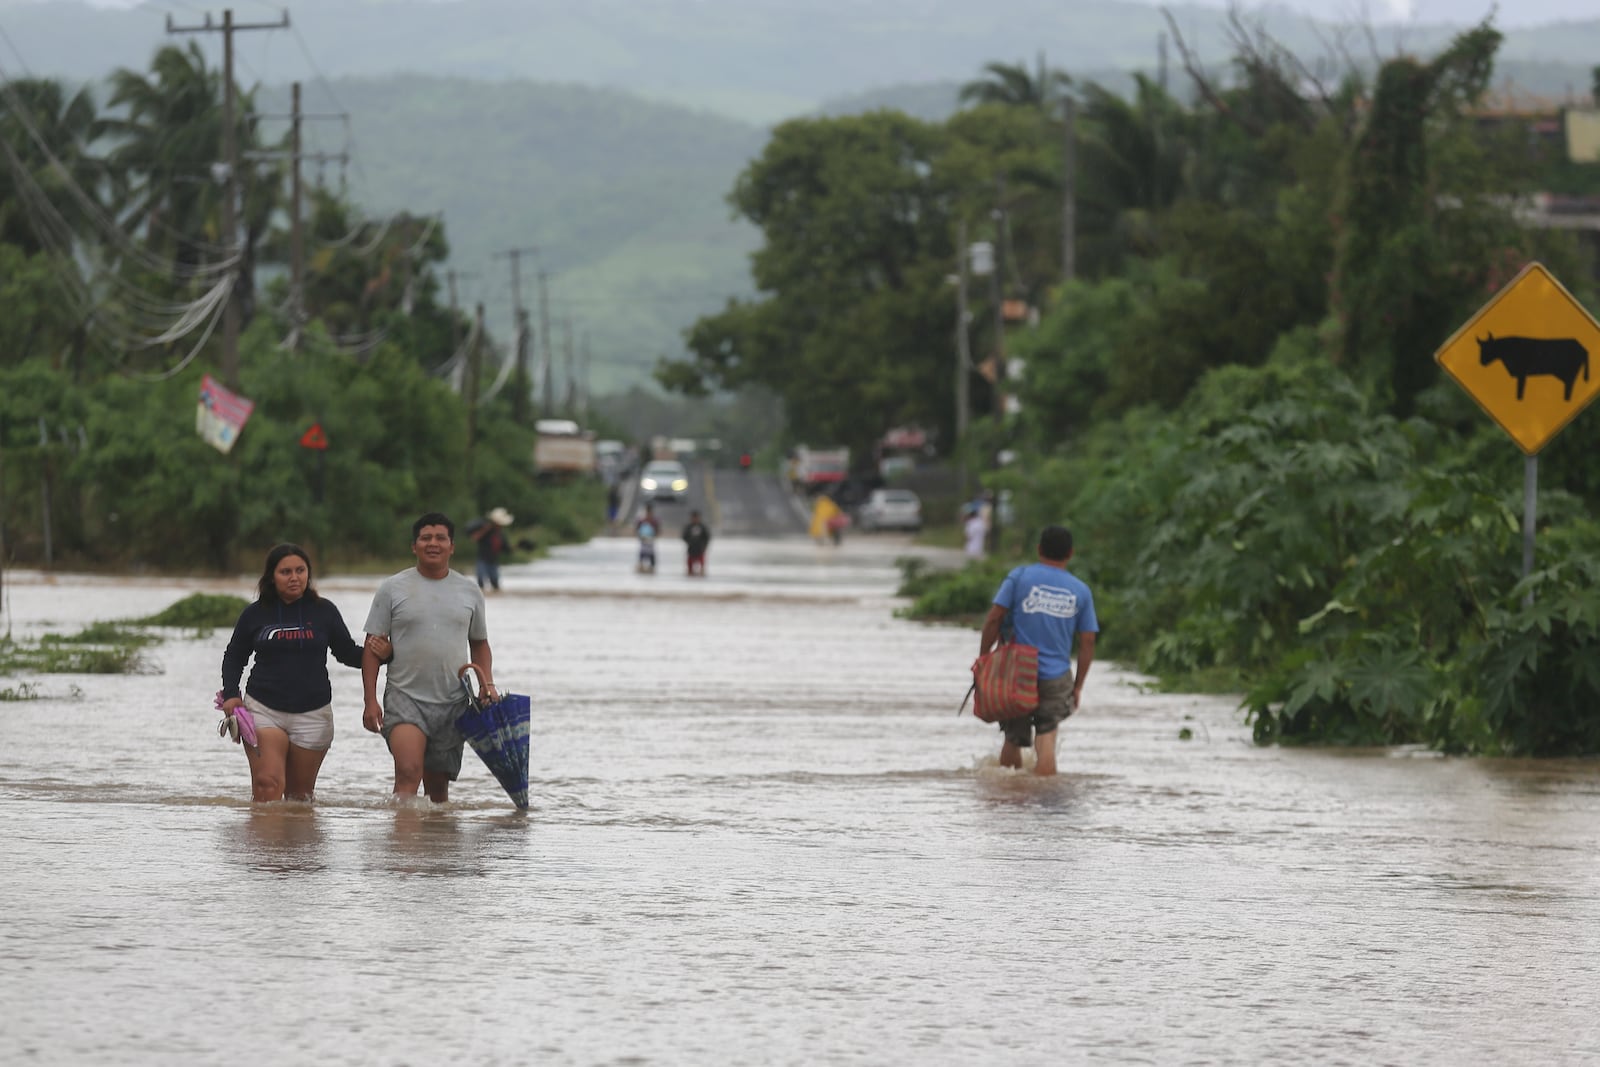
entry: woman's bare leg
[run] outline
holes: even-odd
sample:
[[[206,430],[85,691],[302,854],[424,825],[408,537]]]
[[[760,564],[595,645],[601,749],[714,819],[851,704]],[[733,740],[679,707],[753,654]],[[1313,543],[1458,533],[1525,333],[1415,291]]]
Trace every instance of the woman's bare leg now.
[[[327,754],[327,750],[315,750],[300,747],[289,743],[287,753],[284,795],[291,800],[309,801],[313,799],[316,782],[320,768]]]
[[[285,789],[287,756],[290,747],[287,732],[276,728],[258,726],[258,747],[254,750],[243,744],[251,771],[253,800],[258,802],[282,801]]]

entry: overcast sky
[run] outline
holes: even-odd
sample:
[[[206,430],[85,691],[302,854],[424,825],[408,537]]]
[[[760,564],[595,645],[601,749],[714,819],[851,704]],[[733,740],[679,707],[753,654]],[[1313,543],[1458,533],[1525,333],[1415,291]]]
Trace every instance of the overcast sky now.
[[[1465,24],[1478,22],[1496,5],[1494,0],[1278,0],[1278,5],[1337,22],[1376,21],[1410,21]],[[1496,23],[1499,27],[1526,26],[1565,20],[1593,19],[1600,16],[1600,0],[1508,0],[1500,3]],[[194,0],[148,0],[152,7],[180,14],[204,8]],[[268,10],[294,9],[294,1],[235,0],[233,6],[242,11],[257,8]],[[87,0],[95,6],[127,8],[137,6],[147,0]],[[1227,7],[1227,0],[1192,0],[1209,6]],[[1254,0],[1245,0],[1242,6],[1249,8],[1263,6]],[[1167,0],[1134,0],[1156,5]],[[71,0],[47,0],[61,4]]]

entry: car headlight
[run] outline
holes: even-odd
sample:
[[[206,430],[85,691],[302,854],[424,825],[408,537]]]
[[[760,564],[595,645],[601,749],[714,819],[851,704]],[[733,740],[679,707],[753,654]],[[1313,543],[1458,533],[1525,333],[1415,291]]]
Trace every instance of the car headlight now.
[[[653,490],[657,487],[657,483],[654,479],[646,478],[641,481],[641,487],[648,490]]]
[[[685,491],[688,487],[688,482],[684,479],[677,479],[672,482],[672,488],[676,491]]]

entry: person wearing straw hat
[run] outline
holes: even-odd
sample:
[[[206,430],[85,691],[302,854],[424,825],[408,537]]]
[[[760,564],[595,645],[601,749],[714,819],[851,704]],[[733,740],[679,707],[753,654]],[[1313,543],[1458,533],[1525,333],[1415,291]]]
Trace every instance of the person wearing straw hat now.
[[[476,580],[480,589],[496,593],[500,592],[500,557],[509,547],[504,530],[513,524],[515,518],[503,507],[496,507],[488,513],[485,520],[478,520],[469,525],[467,533],[477,544]]]
[[[334,738],[331,683],[327,667],[329,652],[341,663],[357,669],[363,665],[363,649],[351,635],[337,607],[316,594],[308,553],[296,544],[281,543],[267,553],[255,600],[241,612],[222,659],[222,686],[216,700],[224,715],[223,729],[237,741],[243,741],[251,772],[253,801],[312,800],[319,769]],[[389,641],[380,637],[366,641],[378,660],[389,657]],[[245,665],[254,657],[248,683],[240,688]]]
[[[457,670],[465,659],[479,669],[484,699],[494,703],[500,699],[494,684],[483,591],[470,579],[449,567],[454,550],[454,523],[443,513],[431,512],[418,517],[412,529],[415,566],[383,580],[375,594],[365,626],[366,633],[387,635],[394,647],[381,705],[377,695],[377,677],[382,658],[369,648],[363,657],[364,728],[384,736],[394,761],[394,795],[403,798],[414,797],[421,785],[429,799],[439,804],[448,800],[449,783],[459,777],[465,741],[454,723],[468,705],[457,679]]]

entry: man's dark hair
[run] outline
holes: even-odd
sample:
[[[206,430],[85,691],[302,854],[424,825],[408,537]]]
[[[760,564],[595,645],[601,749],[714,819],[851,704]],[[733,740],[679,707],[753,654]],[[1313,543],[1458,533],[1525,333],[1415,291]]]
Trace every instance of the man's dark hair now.
[[[1037,545],[1039,554],[1045,558],[1057,562],[1064,561],[1070,557],[1073,547],[1073,536],[1068,528],[1058,525],[1045,526],[1041,533]]]
[[[417,519],[412,528],[413,543],[418,539],[423,528],[429,526],[445,526],[453,544],[455,526],[451,519],[445,514],[438,512],[429,512]]]

